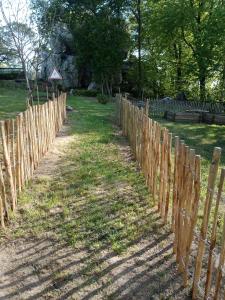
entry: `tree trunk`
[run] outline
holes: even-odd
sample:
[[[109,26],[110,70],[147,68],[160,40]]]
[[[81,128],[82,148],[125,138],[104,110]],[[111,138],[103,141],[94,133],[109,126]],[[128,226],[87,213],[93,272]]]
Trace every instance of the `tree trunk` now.
[[[28,102],[30,105],[33,101],[32,100],[32,91],[30,85],[29,79],[26,66],[25,62],[23,58],[21,58],[22,66],[25,77],[27,89],[28,91]]]
[[[206,99],[206,77],[205,72],[200,72],[199,76],[199,80],[200,96],[200,101],[205,101]]]
[[[102,73],[101,75],[101,92],[103,96],[104,94],[104,79]]]
[[[224,103],[225,99],[225,63],[224,61],[223,67],[221,79],[220,84],[221,102],[222,100]]]
[[[105,78],[106,88],[108,96],[110,96],[110,87],[108,78]]]
[[[138,31],[138,96],[141,97],[142,89],[142,72],[141,55],[141,40],[142,28],[141,11],[141,0],[137,0],[137,13]]]
[[[176,60],[176,85],[175,83],[176,93],[179,94],[182,90],[182,48],[181,44],[177,45],[178,44],[174,43],[174,56]]]

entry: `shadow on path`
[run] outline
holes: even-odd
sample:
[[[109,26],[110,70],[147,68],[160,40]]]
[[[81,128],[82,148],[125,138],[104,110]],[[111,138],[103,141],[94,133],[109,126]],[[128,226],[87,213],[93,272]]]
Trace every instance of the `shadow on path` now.
[[[0,250],[0,262],[2,267],[0,271],[0,300],[15,299],[137,299],[188,299],[188,290],[183,289],[181,285],[181,279],[177,272],[174,256],[172,252],[172,238],[170,230],[164,226],[158,214],[144,185],[144,179],[137,171],[137,166],[132,160],[132,155],[125,139],[121,137],[117,129],[111,126],[109,120],[111,113],[108,107],[100,112],[91,101],[77,103],[81,113],[79,117],[71,116],[70,120],[75,129],[70,133],[70,141],[67,152],[61,148],[57,163],[60,169],[52,167],[53,173],[44,184],[40,179],[41,171],[27,192],[32,199],[33,207],[24,208],[14,230],[22,231],[21,237],[2,244]],[[109,125],[102,134],[101,127]],[[84,114],[86,107],[90,116]],[[90,126],[95,128],[91,131]],[[105,117],[108,112],[109,116]]]

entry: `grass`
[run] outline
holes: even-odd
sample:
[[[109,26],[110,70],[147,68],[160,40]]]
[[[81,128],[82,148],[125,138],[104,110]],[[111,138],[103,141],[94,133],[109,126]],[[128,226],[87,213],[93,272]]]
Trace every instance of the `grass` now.
[[[0,119],[5,119],[14,117],[17,113],[25,110],[26,108],[26,91],[22,89],[12,89],[0,87]]]
[[[152,200],[145,185],[145,181],[135,162],[129,159],[129,151],[126,147],[125,139],[119,135],[117,129],[113,127],[115,112],[114,104],[101,105],[92,99],[88,100],[82,97],[71,97],[68,104],[74,107],[77,111],[69,114],[70,129],[69,134],[73,139],[61,161],[59,169],[52,177],[39,177],[26,188],[20,197],[18,211],[14,216],[12,223],[4,234],[8,234],[9,238],[39,236],[55,237],[59,242],[68,244],[75,248],[87,250],[87,254],[91,253],[95,256],[88,256],[82,275],[87,276],[100,271],[104,266],[96,258],[102,250],[109,249],[118,254],[123,254],[132,244],[136,244],[141,238],[155,235],[159,229],[162,236],[162,228],[157,225],[157,216],[154,212]],[[175,134],[181,137],[203,157],[204,176],[208,175],[206,171],[210,160],[213,147],[219,141],[222,148],[224,143],[222,132],[224,127],[187,124],[181,123],[177,124],[159,120],[163,125],[168,127]],[[69,272],[56,272],[53,277],[56,285],[65,280],[71,280]],[[217,226],[222,228],[222,223],[220,218]],[[200,222],[202,218],[202,208],[199,218]],[[166,276],[162,271],[161,277]]]
[[[94,100],[87,100],[81,97],[71,97],[68,104],[74,106],[79,113],[74,112],[69,115],[69,122],[71,126],[69,134],[73,136],[73,141],[70,145],[60,165],[60,174],[52,178],[41,178],[29,186],[24,192],[19,201],[20,205],[19,214],[14,218],[13,235],[18,236],[40,235],[49,232],[60,240],[64,241],[75,247],[85,247],[92,250],[108,247],[118,254],[125,251],[132,242],[149,233],[151,229],[156,229],[154,222],[155,215],[151,213],[152,205],[143,177],[137,170],[136,163],[122,155],[121,151],[126,145],[124,138],[118,135],[113,125],[115,109],[114,104],[110,103],[106,105],[99,104]]]
[[[117,134],[113,126],[115,111],[114,104],[101,105],[92,99],[87,100],[83,97],[69,97],[69,104],[76,108],[78,112],[69,114],[70,134],[73,138],[73,142],[67,150],[66,157],[61,161],[60,175],[52,178],[41,178],[29,186],[20,197],[20,213],[15,216],[12,229],[14,236],[38,235],[50,231],[60,239],[77,247],[84,245],[92,250],[108,245],[116,252],[120,253],[126,250],[129,244],[154,228],[154,221],[150,212],[152,203],[145,185],[144,177],[137,171],[136,164],[132,161],[125,161],[119,148],[124,147],[124,139]],[[195,149],[202,157],[202,180],[204,184],[203,194],[205,193],[208,173],[208,169],[214,146],[225,147],[224,126],[168,122],[162,118],[156,120],[166,127],[174,134],[185,140],[186,144]],[[1,117],[7,117],[7,112],[12,115],[25,108],[23,101],[25,94],[22,90],[17,90],[17,94],[13,95],[11,91],[0,88],[0,95],[3,99]],[[204,201],[202,201],[199,217],[199,223],[202,219]],[[225,156],[222,155],[222,165],[225,161]]]
[[[205,196],[207,189],[207,184],[209,168],[212,158],[213,151],[214,147],[222,147],[222,152],[220,165],[222,168],[225,164],[225,156],[223,152],[225,148],[225,126],[215,125],[209,125],[200,123],[178,122],[174,122],[161,118],[154,119],[159,122],[162,126],[167,127],[169,131],[173,133],[173,137],[177,135],[180,139],[184,140],[187,145],[196,150],[196,154],[201,154],[201,199],[199,213],[199,220],[198,224],[200,225],[203,217],[203,212],[205,200]],[[222,227],[223,210],[220,210],[218,224],[219,231],[219,235],[221,235]],[[209,232],[210,232],[213,219],[213,213],[215,202],[214,200],[213,205],[212,212],[210,216],[210,223]],[[217,181],[218,183],[220,173],[217,177]]]
[[[4,87],[0,87],[0,120],[14,118],[19,112],[27,110],[26,109],[26,104],[27,106],[26,100],[27,96],[27,92],[25,89],[17,88]]]
[[[196,150],[196,154],[200,154],[202,158],[202,174],[204,182],[206,182],[208,173],[209,166],[211,161],[214,147],[221,147],[223,151],[225,147],[225,126],[214,125],[210,125],[199,123],[175,122],[171,122],[161,118],[155,119],[161,124],[169,129],[169,131],[173,133],[173,136],[179,136],[183,140],[184,140],[187,145]],[[221,166],[225,166],[225,157],[222,152],[221,161]]]

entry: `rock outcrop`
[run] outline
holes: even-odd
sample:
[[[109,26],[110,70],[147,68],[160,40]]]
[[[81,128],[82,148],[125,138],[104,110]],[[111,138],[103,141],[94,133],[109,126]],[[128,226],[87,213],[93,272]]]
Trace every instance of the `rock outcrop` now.
[[[42,55],[43,59],[43,63],[41,69],[41,73],[40,78],[47,80],[54,68],[55,68],[59,71],[63,78],[62,82],[58,83],[65,88],[74,88],[78,86],[78,71],[76,61],[76,57],[73,45],[74,45],[73,37],[72,37],[65,25],[64,27],[60,24],[59,26],[55,26],[53,33],[49,40],[49,46],[50,50],[43,51]]]

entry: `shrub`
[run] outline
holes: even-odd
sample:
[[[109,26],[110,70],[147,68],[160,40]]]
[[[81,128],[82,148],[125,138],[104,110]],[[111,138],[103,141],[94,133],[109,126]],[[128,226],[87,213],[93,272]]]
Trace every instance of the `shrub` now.
[[[107,104],[105,103],[109,102],[110,98],[106,95],[102,94],[98,94],[97,96],[98,102],[102,104]]]
[[[92,97],[96,97],[98,92],[97,90],[90,90],[80,89],[76,89],[75,91],[75,95],[80,96]]]
[[[17,88],[26,89],[26,84],[25,80],[1,80],[0,78],[0,87],[9,88],[9,89],[13,89]]]
[[[25,78],[24,73],[25,72],[20,71],[16,71],[10,72],[11,71],[4,73],[0,72],[0,80],[10,80],[23,79]]]

